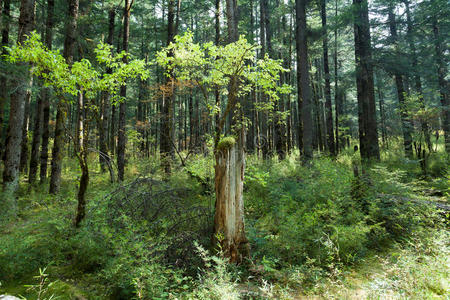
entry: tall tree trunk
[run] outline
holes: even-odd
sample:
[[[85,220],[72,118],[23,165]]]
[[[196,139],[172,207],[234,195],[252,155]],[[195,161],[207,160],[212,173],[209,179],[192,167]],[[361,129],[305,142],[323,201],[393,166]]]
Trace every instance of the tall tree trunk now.
[[[215,0],[215,45],[219,45],[221,41],[220,21],[221,13],[221,0]],[[215,135],[219,135],[221,134],[219,126],[220,116],[220,110],[217,108],[220,108],[221,104],[220,97],[220,92],[218,88],[215,88],[214,92],[215,98],[215,103],[217,111],[214,116],[215,120]]]
[[[336,154],[338,154],[344,143],[340,136],[339,127],[339,119],[341,115],[342,107],[341,99],[339,95],[339,89],[338,66],[338,43],[337,39],[338,33],[338,26],[335,25],[334,34],[334,51],[333,55],[334,65],[334,81],[335,85],[334,88],[335,110],[335,130],[336,142],[335,146],[336,150]],[[335,0],[335,20],[337,20],[338,12],[338,5],[337,0]]]
[[[375,100],[374,93],[373,71],[371,50],[370,29],[369,25],[368,4],[367,0],[353,0],[353,4],[355,8],[355,20],[354,27],[355,47],[356,69],[357,98],[358,100],[358,120],[359,128],[360,150],[361,156],[363,160],[367,161],[372,159],[379,160],[380,156],[378,138],[376,118]]]
[[[302,157],[302,162],[307,162],[313,158],[312,139],[313,124],[312,117],[312,109],[311,105],[312,101],[310,79],[308,68],[307,44],[306,19],[306,0],[296,0],[297,42],[297,69],[299,96],[298,94],[299,106],[299,119],[303,126],[298,130],[301,133],[303,150]]]
[[[22,127],[22,137],[20,149],[20,160],[19,169],[21,173],[27,173],[28,167],[29,150],[28,143],[28,133],[30,125],[31,117],[30,109],[31,103],[31,98],[32,94],[31,89],[33,82],[33,77],[30,80],[30,90],[26,92],[25,103],[25,107],[23,120]]]
[[[102,93],[101,114],[100,120],[99,143],[99,149],[100,151],[99,156],[99,160],[102,172],[106,171],[106,167],[111,168],[111,163],[108,148],[108,128],[110,112],[111,105],[110,102],[110,95],[107,91]],[[115,12],[114,6],[109,11],[109,21],[107,42],[111,47],[113,44],[114,34]],[[106,72],[110,74],[112,71],[109,67]],[[113,176],[110,180],[114,180]]]
[[[127,87],[125,83],[120,89],[120,95],[122,99],[119,106],[118,138],[117,160],[118,170],[118,177],[119,181],[123,181],[124,179],[125,160],[126,136],[126,95]],[[125,0],[124,7],[123,39],[122,51],[128,52],[129,28],[129,20],[130,16],[131,4],[129,0]],[[127,63],[127,57],[122,58],[124,63]]]
[[[161,120],[160,145],[160,152],[161,162],[164,168],[166,175],[169,175],[171,172],[171,156],[173,139],[172,135],[173,131],[172,127],[173,123],[172,102],[174,94],[173,95],[174,89],[173,75],[165,81],[166,89],[170,86],[172,91],[167,95],[164,90],[163,93],[161,107],[161,111],[162,115]],[[175,32],[175,0],[168,0],[168,4],[167,43],[168,46],[174,40]],[[168,55],[173,56],[173,52]]]
[[[335,142],[333,124],[332,106],[331,99],[331,94],[330,75],[328,57],[328,42],[327,27],[326,4],[326,0],[321,0],[321,14],[323,33],[323,61],[324,65],[325,87],[325,98],[326,120],[326,133],[328,148],[332,156],[335,156],[337,152],[335,146]]]
[[[4,107],[8,97],[7,86],[7,76],[0,75],[0,160],[3,160],[4,146],[3,148],[4,136],[4,113],[5,115]],[[1,42],[2,52],[1,50],[2,55],[6,55],[7,51],[5,47],[9,45],[9,33],[10,17],[11,19],[10,12],[10,0],[4,0],[2,9],[2,13],[1,17],[2,25],[1,36],[2,34]]]
[[[43,183],[47,181],[48,155],[49,139],[50,133],[49,128],[50,112],[49,89],[44,89],[42,97],[43,112],[42,127],[42,143],[40,155],[40,183]],[[46,35],[46,45],[48,49],[52,49],[53,29],[53,24],[54,4],[55,6],[54,0],[48,0],[47,14]]]
[[[405,153],[408,158],[413,158],[412,139],[411,131],[413,130],[413,125],[410,119],[406,110],[405,103],[405,92],[402,74],[398,70],[394,70],[394,77],[397,91],[397,95],[399,103],[400,109],[400,114],[402,125],[402,129],[404,141],[404,147]],[[392,4],[390,4],[388,10],[388,16],[389,22],[390,32],[395,49],[398,53],[398,42],[397,29],[395,17],[394,12],[394,8]]]
[[[36,177],[39,161],[39,148],[43,131],[46,131],[47,144],[45,148],[48,153],[48,132],[49,110],[49,89],[45,87],[42,87],[41,93],[36,107],[35,120],[33,132],[32,146],[30,160],[29,177],[28,179],[30,184],[34,183]],[[52,49],[53,28],[54,0],[47,0],[47,15],[45,37],[45,44],[48,49]],[[44,112],[46,115],[46,120],[44,120]],[[46,121],[47,125],[44,125],[44,121]],[[46,160],[44,164],[48,164]]]
[[[51,173],[49,193],[53,194],[57,194],[60,188],[64,143],[64,136],[65,106],[61,99],[57,106],[57,110],[54,139],[54,143],[52,151]],[[73,62],[73,56],[76,40],[77,21],[79,5],[79,0],[69,0],[68,19],[66,26],[66,31],[63,55],[66,61],[71,66]]]
[[[78,204],[77,205],[77,211],[75,219],[75,227],[79,227],[81,222],[85,218],[86,198],[86,192],[88,187],[89,181],[89,173],[87,157],[88,153],[88,148],[87,150],[88,142],[88,128],[85,122],[86,114],[86,105],[83,91],[80,91],[78,95],[78,104],[79,116],[77,121],[78,125],[77,124],[78,132],[79,136],[76,137],[78,140],[75,151],[80,167],[81,171],[81,175],[77,197]]]
[[[6,195],[15,192],[18,186],[19,178],[19,172],[22,136],[22,127],[24,119],[25,103],[28,96],[31,92],[32,77],[30,73],[25,79],[25,84],[23,84],[23,78],[14,78],[13,82],[13,86],[16,90],[11,94],[8,132],[6,140],[5,161],[5,165],[3,175],[3,188]],[[26,40],[26,36],[29,35],[34,28],[35,10],[35,0],[21,0],[18,34],[18,43],[21,44]],[[6,209],[11,209],[14,214],[15,207],[15,203],[6,203]]]
[[[440,90],[440,97],[442,109],[442,127],[444,132],[445,150],[448,153],[450,153],[450,98],[449,94],[450,88],[450,82],[446,79],[447,67],[444,57],[444,53],[442,44],[441,40],[442,38],[440,34],[440,28],[436,17],[433,17],[432,22],[434,39],[436,58],[438,81],[439,86]]]
[[[381,129],[382,141],[383,145],[387,146],[387,140],[386,123],[385,108],[384,103],[384,99],[380,82],[378,75],[377,77],[377,86],[379,102],[380,118],[380,125]]]

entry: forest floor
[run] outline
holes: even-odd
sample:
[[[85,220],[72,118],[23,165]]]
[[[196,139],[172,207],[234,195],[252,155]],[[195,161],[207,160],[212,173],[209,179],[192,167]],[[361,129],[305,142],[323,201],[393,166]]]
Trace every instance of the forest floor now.
[[[450,299],[450,234],[447,211],[446,224],[427,225],[421,233],[410,232],[406,237],[375,249],[368,249],[362,258],[352,264],[335,262],[322,268],[315,279],[314,270],[305,275],[297,283],[286,280],[288,272],[277,267],[271,270],[263,270],[254,274],[245,269],[238,277],[231,276],[231,282],[238,280],[235,288],[242,299]],[[22,295],[29,299],[37,299],[35,291],[31,291],[29,285],[35,283],[38,267],[47,265],[48,283],[53,282],[50,294],[54,294],[59,299],[104,299],[105,286],[103,280],[107,271],[92,272],[88,267],[98,268],[97,263],[104,263],[103,258],[112,259],[108,253],[92,244],[96,239],[89,239],[89,230],[83,231],[76,238],[70,238],[72,214],[76,187],[73,183],[77,178],[77,172],[70,171],[72,164],[67,163],[61,193],[57,196],[49,196],[43,186],[34,189],[22,188],[18,204],[23,208],[17,221],[0,230],[0,265],[10,266],[9,270],[20,270],[25,275],[16,280],[0,283],[0,294]],[[448,207],[449,180],[447,175],[435,181],[425,181],[417,180],[407,183],[413,193],[399,193],[395,201],[411,201],[419,207],[424,204],[428,207]],[[112,191],[107,175],[95,175],[89,191],[90,205],[95,208],[107,208],[102,202]],[[273,182],[279,181],[278,177],[266,183],[264,169],[250,162],[249,183],[267,186],[278,191]],[[150,174],[145,170],[135,167],[128,169],[130,178],[134,178],[141,174]],[[157,299],[211,299],[209,298],[183,297],[170,296],[170,286],[168,296]],[[292,180],[296,185],[298,172],[292,177],[281,177],[285,181]],[[249,200],[259,197],[253,190],[247,191]],[[258,267],[265,268],[264,258],[255,261]],[[183,176],[179,179],[187,186],[196,184],[190,183]],[[323,174],[318,180],[329,179],[331,174]],[[208,173],[200,160],[198,169]],[[352,232],[352,239],[358,239],[358,234]],[[334,188],[340,185],[333,182],[329,185]],[[206,196],[201,201],[208,202],[210,196]],[[344,175],[337,174],[335,178],[340,180]],[[189,289],[198,287],[197,281]],[[236,298],[213,298],[222,300]],[[273,197],[278,201],[279,193]],[[131,267],[137,264],[132,260]],[[317,186],[323,186],[320,180]],[[123,244],[128,250],[129,244]],[[132,299],[120,297],[115,299]],[[330,166],[324,163],[323,168]],[[175,180],[174,185],[181,183]],[[257,203],[265,202],[259,199]]]
[[[450,249],[449,238],[450,231],[443,230],[436,232],[430,231],[431,239],[426,247],[423,243],[409,245],[405,247],[392,248],[382,253],[376,254],[365,259],[358,265],[344,271],[338,276],[327,279],[325,283],[320,284],[313,289],[320,292],[315,294],[303,294],[294,298],[299,299],[450,299]]]

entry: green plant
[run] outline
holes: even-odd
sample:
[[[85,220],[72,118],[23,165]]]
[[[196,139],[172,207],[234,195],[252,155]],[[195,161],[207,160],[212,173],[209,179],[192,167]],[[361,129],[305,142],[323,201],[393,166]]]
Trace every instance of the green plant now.
[[[28,290],[33,291],[36,295],[36,300],[50,300],[59,298],[54,295],[55,294],[50,294],[50,291],[51,287],[58,281],[50,281],[49,276],[46,272],[46,268],[42,268],[44,269],[39,268],[39,275],[37,275],[33,277],[37,282],[36,284],[26,285],[24,286],[28,288]]]

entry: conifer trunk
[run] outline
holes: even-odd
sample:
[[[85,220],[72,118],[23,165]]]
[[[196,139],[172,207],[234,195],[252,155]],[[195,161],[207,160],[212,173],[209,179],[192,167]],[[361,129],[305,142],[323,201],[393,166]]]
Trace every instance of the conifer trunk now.
[[[373,71],[371,50],[370,29],[369,25],[368,4],[368,0],[353,0],[353,4],[355,8],[355,18],[354,29],[355,47],[356,69],[356,82],[357,88],[358,110],[359,137],[360,141],[360,151],[362,159],[366,161],[374,159],[379,161],[380,157],[377,128],[374,90]]]
[[[303,146],[302,157],[302,162],[307,162],[313,158],[312,139],[313,124],[312,115],[312,101],[310,79],[308,68],[306,25],[306,0],[296,0],[297,38],[297,69],[299,96],[298,94],[299,106],[299,120],[302,125],[299,129],[299,131],[301,138],[301,146]]]
[[[10,110],[8,127],[8,131],[5,148],[5,159],[3,177],[3,188],[6,195],[15,192],[18,186],[21,148],[22,136],[22,126],[24,122],[25,104],[28,95],[31,95],[31,88],[32,78],[30,73],[26,78],[13,78],[12,85],[16,90],[11,94],[10,103]],[[35,0],[21,0],[19,23],[18,38],[17,42],[21,44],[26,40],[26,36],[29,35],[34,28],[35,12]],[[6,209],[14,209],[15,203],[6,203]],[[21,81],[24,80],[25,84]]]
[[[4,110],[5,105],[8,98],[7,87],[7,76],[0,75],[0,160],[3,160],[4,146],[3,148],[4,136],[4,128],[3,124],[5,111]],[[1,22],[2,22],[1,39],[2,55],[6,55],[7,51],[5,47],[9,45],[9,35],[10,13],[10,0],[4,0],[2,9]]]
[[[118,138],[117,156],[118,174],[118,180],[123,182],[124,178],[125,160],[126,136],[126,95],[127,89],[126,84],[121,87],[120,92],[120,96],[123,98],[119,106]],[[125,0],[124,9],[124,20],[123,37],[123,41],[122,50],[128,52],[129,28],[129,22],[131,5],[129,0]],[[124,63],[127,63],[126,55],[123,60]]]
[[[51,174],[49,193],[56,194],[59,192],[61,179],[62,164],[64,145],[64,126],[66,109],[64,104],[61,99],[57,106],[57,110],[54,139],[54,143],[52,151]],[[77,22],[79,5],[79,0],[69,0],[68,21],[66,25],[66,32],[64,44],[64,50],[63,55],[66,61],[70,65],[72,65],[76,39]]]

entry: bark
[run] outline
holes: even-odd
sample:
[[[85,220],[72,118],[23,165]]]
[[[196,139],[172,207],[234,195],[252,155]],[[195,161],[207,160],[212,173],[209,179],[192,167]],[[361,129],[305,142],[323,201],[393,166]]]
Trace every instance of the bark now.
[[[335,130],[336,142],[335,144],[336,154],[338,154],[343,145],[343,141],[340,137],[339,126],[339,119],[341,115],[342,108],[342,104],[340,100],[339,93],[339,89],[338,66],[338,60],[337,56],[338,50],[338,44],[337,40],[338,32],[338,28],[339,27],[335,26],[334,33],[334,51],[333,55],[334,65],[334,82],[335,84],[334,89],[335,111]],[[337,0],[335,2],[335,18],[337,21],[338,11],[338,5]]]
[[[386,121],[385,110],[384,103],[384,99],[381,86],[380,87],[380,82],[378,78],[377,82],[378,96],[379,102],[380,118],[380,122],[382,138],[382,143],[387,146],[387,140]]]
[[[119,106],[118,138],[117,160],[118,170],[118,180],[123,182],[124,178],[125,160],[126,136],[126,93],[127,89],[126,84],[121,87],[120,92],[120,96],[123,98]],[[129,27],[129,22],[131,5],[129,0],[125,0],[124,8],[123,41],[122,50],[128,53]],[[123,60],[124,63],[127,63],[126,55]]]
[[[245,235],[244,213],[243,190],[243,183],[245,164],[245,156],[242,145],[244,136],[242,131],[240,137],[237,142],[229,147],[225,147],[216,149],[215,181],[216,199],[214,227],[216,236],[221,235],[220,241],[222,249],[231,262],[242,262],[243,258],[249,254],[249,245]]]
[[[56,194],[59,192],[60,186],[64,145],[64,133],[65,111],[64,105],[61,99],[57,106],[57,110],[54,139],[54,143],[52,151],[51,173],[49,193]],[[63,55],[67,63],[71,65],[73,61],[73,56],[76,40],[77,23],[79,4],[79,0],[69,0],[68,21],[66,25],[66,31]]]
[[[163,93],[161,107],[161,111],[162,115],[161,120],[160,145],[160,152],[161,162],[165,172],[168,176],[171,172],[171,157],[173,137],[172,138],[173,130],[172,126],[173,124],[173,114],[172,110],[173,104],[173,86],[174,88],[173,76],[170,76],[165,82],[165,87],[167,90],[170,86],[170,92],[168,95],[164,90]],[[175,28],[175,0],[168,0],[168,20],[167,27],[168,31],[167,40],[167,45],[169,45],[174,39],[176,29]],[[173,56],[173,52],[168,55]]]
[[[3,158],[4,146],[3,148],[4,134],[4,125],[3,127],[4,119],[4,106],[6,102],[8,97],[7,88],[7,76],[0,75],[0,160],[4,159]],[[4,0],[2,10],[1,20],[2,22],[1,39],[2,55],[6,55],[7,53],[5,46],[8,46],[9,42],[9,37],[10,13],[10,0]]]
[[[43,143],[47,143],[45,149],[48,153],[48,133],[49,111],[49,89],[45,87],[42,87],[41,93],[36,107],[35,120],[33,132],[32,146],[30,160],[29,177],[28,179],[30,184],[34,183],[36,178],[40,155],[39,148],[44,130],[46,135],[46,140],[43,139]],[[48,49],[52,49],[53,28],[54,0],[47,0],[47,14],[45,38],[45,44]],[[46,171],[47,159],[44,160],[46,161],[41,163],[45,165],[45,172],[44,181],[46,177]],[[44,152],[44,144],[42,146]],[[44,119],[44,114],[46,115]]]
[[[379,160],[380,156],[378,139],[374,91],[373,72],[371,49],[370,32],[368,10],[368,4],[367,0],[353,0],[353,4],[355,8],[355,19],[354,28],[355,48],[356,70],[357,100],[358,98],[358,120],[359,128],[360,150],[362,160],[367,161],[372,159]]]
[[[257,140],[258,152],[261,151],[263,159],[267,159],[269,150],[268,143],[269,143],[267,129],[267,123],[268,117],[266,111],[262,111],[260,114],[260,118],[261,122],[258,125],[258,131],[259,133],[256,138]],[[260,1],[260,39],[261,47],[260,58],[264,59],[266,52],[266,24],[265,20],[267,19],[266,14],[267,16],[265,1]],[[260,102],[264,103],[266,100],[265,94],[261,92],[260,95]]]
[[[78,95],[78,106],[80,114],[77,121],[77,125],[79,136],[77,136],[78,141],[76,144],[76,154],[82,174],[81,175],[79,187],[77,195],[77,199],[78,203],[77,208],[77,212],[75,220],[75,227],[79,227],[81,222],[85,218],[86,200],[86,192],[88,187],[89,181],[89,173],[87,157],[88,153],[87,145],[88,131],[87,124],[85,124],[86,111],[85,108],[85,100],[83,91],[80,91]]]
[[[312,117],[312,110],[311,105],[312,101],[310,79],[308,68],[307,44],[306,21],[306,0],[296,0],[296,10],[297,32],[297,69],[299,96],[298,94],[299,106],[299,119],[302,124],[302,127],[298,129],[301,134],[303,150],[302,157],[302,162],[307,162],[313,158],[312,139],[313,124]]]
[[[440,32],[440,28],[438,22],[434,16],[432,24],[433,28],[434,41],[436,60],[437,69],[438,81],[440,92],[440,98],[442,109],[442,127],[444,132],[445,150],[448,153],[450,153],[450,98],[449,94],[450,88],[450,82],[446,79],[447,67],[444,57],[444,47],[441,41],[442,38]]]
[[[31,92],[32,77],[28,74],[27,78],[13,78],[13,86],[16,87],[14,92],[11,94],[8,130],[6,141],[5,159],[3,177],[3,188],[6,194],[14,193],[18,187],[19,177],[20,155],[21,153],[20,148],[22,140],[22,126],[24,121],[25,105],[26,99]],[[34,29],[35,9],[35,0],[21,0],[18,34],[18,43],[23,43],[30,32]],[[15,205],[13,202],[10,208],[14,210]]]
[[[39,156],[39,151],[40,141],[42,133],[43,111],[43,97],[45,97],[45,88],[42,88],[40,97],[38,97],[36,106],[35,119],[33,130],[32,145],[29,170],[28,181],[32,185],[35,181],[37,172]]]
[[[20,148],[20,160],[19,169],[21,173],[27,173],[28,169],[29,148],[28,145],[28,133],[30,125],[30,118],[31,120],[30,112],[30,108],[31,98],[32,94],[31,89],[33,82],[33,77],[31,77],[29,83],[29,90],[27,90],[25,100],[25,107],[23,120],[22,127],[22,138]]]
[[[400,109],[400,115],[402,124],[402,128],[404,143],[404,150],[407,157],[411,159],[413,157],[412,138],[411,132],[413,129],[413,125],[410,119],[406,110],[405,103],[405,92],[402,74],[398,70],[394,70],[394,77],[397,91],[397,95],[399,103]],[[388,17],[391,37],[396,51],[398,51],[398,40],[396,24],[393,5],[389,5]]]
[[[336,155],[335,140],[334,136],[333,121],[332,109],[331,96],[330,73],[329,69],[328,54],[328,44],[327,27],[326,4],[326,0],[321,0],[321,14],[323,33],[323,41],[322,45],[323,49],[323,59],[324,67],[323,65],[325,80],[325,99],[326,121],[326,134],[328,149],[333,157]]]
[[[99,149],[100,151],[99,156],[99,160],[102,172],[105,172],[107,166],[109,168],[111,164],[108,148],[108,128],[110,112],[111,105],[110,104],[110,96],[108,92],[102,92],[102,100],[100,121],[99,142]],[[115,9],[111,8],[109,12],[108,32],[107,43],[112,46],[113,44],[114,31],[115,15]],[[108,68],[106,72],[110,74],[112,70]],[[112,182],[115,178],[111,178]]]
[[[231,262],[242,262],[243,258],[249,256],[249,244],[245,235],[244,212],[243,186],[245,163],[245,154],[244,150],[245,140],[245,130],[244,126],[240,126],[236,133],[237,138],[235,143],[219,143],[220,136],[216,134],[215,141],[215,157],[216,161],[215,170],[215,185],[216,199],[214,225],[214,236],[220,243],[222,249]],[[227,0],[227,20],[229,41],[234,43],[238,38],[238,33],[237,4],[235,0]],[[237,94],[239,86],[239,79],[232,75],[228,89],[228,101],[227,108],[234,109],[237,100]],[[219,124],[219,129],[222,128],[227,115],[230,110],[226,109]],[[242,120],[242,116],[238,115],[236,119]]]
[[[221,36],[220,27],[221,5],[221,0],[216,0],[215,3],[215,44],[218,45],[220,44]],[[220,93],[218,88],[216,88],[214,92],[215,96],[215,104],[217,108],[220,108],[221,104],[220,97]],[[215,135],[219,134],[220,135],[219,129],[219,125],[220,115],[218,111],[216,114],[215,112]]]

